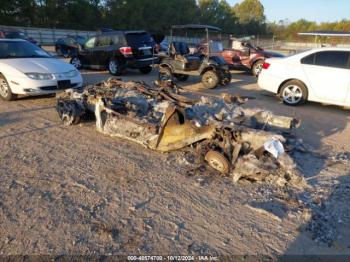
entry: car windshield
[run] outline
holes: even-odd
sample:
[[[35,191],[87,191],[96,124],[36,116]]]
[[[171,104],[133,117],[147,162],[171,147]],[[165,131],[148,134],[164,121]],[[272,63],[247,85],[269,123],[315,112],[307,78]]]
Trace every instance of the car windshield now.
[[[87,39],[85,37],[81,37],[79,35],[76,39],[77,42],[81,45],[83,45],[85,43]]]
[[[48,53],[43,50],[35,45],[27,41],[0,41],[0,57],[1,59],[6,58],[47,58],[51,57]]]
[[[5,34],[6,38],[16,38],[23,39],[27,39],[26,35],[24,33],[20,32],[8,32],[6,33]]]
[[[154,41],[150,34],[146,33],[129,33],[127,34],[126,35],[127,40],[131,45],[148,44],[154,44]]]

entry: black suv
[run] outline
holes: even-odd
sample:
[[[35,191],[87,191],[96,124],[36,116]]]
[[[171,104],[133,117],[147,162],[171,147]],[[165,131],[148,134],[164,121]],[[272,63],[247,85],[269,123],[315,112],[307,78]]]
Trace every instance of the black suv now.
[[[71,59],[70,63],[72,64],[78,69],[82,68],[103,69],[107,68],[112,75],[121,75],[125,68],[139,69],[144,74],[149,74],[152,70],[152,64],[156,62],[154,55],[156,44],[151,35],[145,31],[109,31],[95,37],[93,37],[86,41],[81,50],[79,50],[78,54]]]

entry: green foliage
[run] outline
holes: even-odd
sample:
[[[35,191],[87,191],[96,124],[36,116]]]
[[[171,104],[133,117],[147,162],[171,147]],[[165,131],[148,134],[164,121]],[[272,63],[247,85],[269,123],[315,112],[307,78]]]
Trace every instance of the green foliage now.
[[[237,19],[231,9],[231,6],[224,0],[199,0],[199,8],[200,14],[199,19],[199,23],[213,25],[219,27],[226,33],[236,33],[238,30],[238,23]]]
[[[326,22],[318,24],[316,22],[308,21],[304,19],[301,19],[297,21],[292,23],[286,23],[282,21],[275,23],[269,23],[268,30],[274,34],[278,39],[289,40],[313,41],[313,38],[302,36],[298,36],[298,33],[302,32],[315,31],[321,30],[324,31],[345,31],[350,32],[350,20],[342,20],[338,22]]]
[[[265,23],[264,6],[261,4],[259,0],[245,0],[240,3],[236,4],[233,8],[233,11],[238,18],[240,23],[243,24]]]

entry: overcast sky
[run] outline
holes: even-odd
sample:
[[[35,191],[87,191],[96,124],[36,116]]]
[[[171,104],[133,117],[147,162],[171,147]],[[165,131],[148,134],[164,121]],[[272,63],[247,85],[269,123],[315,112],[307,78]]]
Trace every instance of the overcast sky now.
[[[344,18],[346,19],[350,19],[350,0],[260,0],[265,8],[265,14],[269,22],[270,21],[276,21],[288,19],[292,22],[304,18],[311,21],[324,22],[331,22],[340,20]],[[242,1],[240,0],[226,0],[232,5]]]

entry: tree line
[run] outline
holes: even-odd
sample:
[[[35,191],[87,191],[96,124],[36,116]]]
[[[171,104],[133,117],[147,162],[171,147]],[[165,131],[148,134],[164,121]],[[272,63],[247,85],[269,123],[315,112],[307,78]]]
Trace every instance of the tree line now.
[[[338,22],[317,24],[303,19],[293,23],[283,21],[268,23],[264,13],[264,8],[259,0],[244,0],[231,7],[226,0],[117,0],[0,0],[0,25],[6,25],[86,30],[93,31],[103,28],[126,29],[144,29],[154,33],[169,33],[170,26],[174,24],[200,23],[213,25],[222,28],[224,33],[236,36],[259,35],[274,35],[279,39],[298,39],[298,32],[314,30],[327,30],[350,31],[350,20],[343,20]]]

